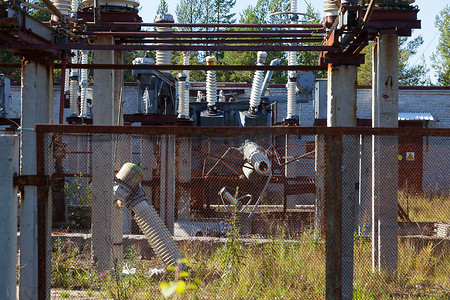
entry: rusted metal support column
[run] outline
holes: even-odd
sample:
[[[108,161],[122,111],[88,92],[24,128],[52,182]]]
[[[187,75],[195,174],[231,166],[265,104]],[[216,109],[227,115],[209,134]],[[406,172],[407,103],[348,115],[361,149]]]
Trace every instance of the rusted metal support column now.
[[[175,206],[175,181],[176,177],[175,150],[175,136],[171,135],[161,135],[161,146],[160,161],[161,165],[160,176],[160,214],[161,218],[166,225],[170,233],[173,235]]]
[[[13,180],[14,174],[18,174],[18,146],[19,140],[17,135],[12,136],[0,135],[0,166],[0,190],[2,193],[2,208],[0,211],[0,249],[3,249],[0,253],[0,270],[2,270],[2,280],[0,280],[0,298],[7,300],[16,300],[16,295],[17,276],[16,272],[17,252],[17,208],[18,206],[17,191],[13,186]]]
[[[353,241],[355,229],[356,211],[358,201],[359,189],[358,181],[359,177],[358,169],[359,165],[359,136],[342,136],[342,187],[341,191],[342,195],[342,299],[352,299],[353,295]],[[328,127],[342,126],[351,127],[356,126],[356,101],[357,95],[356,90],[357,70],[357,66],[345,66],[333,67],[329,64],[328,75],[328,90],[327,121]]]
[[[115,265],[121,265],[123,253],[122,248],[122,208],[116,207],[113,202],[114,168],[114,140],[112,135],[97,135],[93,137],[92,172],[92,191],[93,195],[92,204],[92,249],[94,262],[98,264],[99,271],[103,271],[114,268]],[[114,92],[114,70],[94,70],[93,121],[94,125],[116,125],[116,120],[114,112],[114,101],[115,97]],[[114,51],[109,51],[103,50],[94,52],[94,64],[110,64],[114,63]],[[110,37],[98,37],[95,43],[100,45],[105,44],[109,45],[114,43],[114,39]]]
[[[372,156],[372,254],[373,270],[377,272],[387,272],[392,275],[396,272],[398,263],[398,225],[397,221],[398,205],[398,137],[391,137],[373,136]],[[373,127],[398,127],[398,36],[394,34],[382,35],[377,39],[373,52],[373,96],[372,111]]]
[[[343,299],[342,294],[343,286],[342,269],[343,271],[342,260],[342,252],[341,248],[343,243],[342,230],[342,158],[343,149],[341,136],[332,135],[318,136],[324,139],[325,143],[325,188],[324,190],[326,202],[326,299],[329,300]]]
[[[36,123],[52,123],[53,119],[53,65],[46,61],[25,61],[22,68],[21,107],[21,124],[23,128],[21,142],[21,175],[37,175],[36,135],[33,129]],[[38,295],[38,288],[44,291],[47,283],[45,283],[46,275],[39,273],[39,258],[45,262],[45,258],[39,257],[38,232],[38,188],[35,186],[25,186],[20,211],[20,272],[19,295],[20,299],[41,299],[43,295]],[[41,245],[44,249],[40,250],[45,252],[45,245]]]
[[[177,165],[178,171],[178,182],[183,185],[179,188],[178,215],[177,221],[184,221],[189,222],[190,220],[191,189],[190,187],[191,177],[191,137],[179,137],[179,143],[177,159],[178,161]]]

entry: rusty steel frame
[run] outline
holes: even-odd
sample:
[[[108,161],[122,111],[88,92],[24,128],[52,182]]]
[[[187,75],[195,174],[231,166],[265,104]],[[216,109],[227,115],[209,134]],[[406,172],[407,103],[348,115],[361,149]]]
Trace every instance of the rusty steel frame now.
[[[324,41],[322,36],[312,36],[314,37],[294,38],[287,39],[277,38],[263,39],[259,38],[245,39],[221,39],[217,38],[205,40],[206,39],[191,39],[163,40],[154,38],[150,39],[134,39],[120,38],[119,42],[123,44],[126,43],[137,43],[141,44],[146,43],[173,44],[237,44],[251,44],[258,43],[265,44],[263,43],[278,44],[307,43],[316,43]]]
[[[157,50],[188,51],[332,51],[338,48],[331,46],[298,46],[286,45],[282,46],[260,45],[243,46],[229,45],[222,46],[196,45],[134,45],[106,45],[84,44],[44,44],[40,43],[36,44],[18,44],[4,43],[0,48],[6,49],[27,50],[40,50],[44,49],[57,50],[131,50],[144,50],[148,51]]]
[[[97,24],[93,22],[86,22],[85,24],[92,27],[99,26],[115,26],[129,26],[152,27],[170,27],[193,28],[201,27],[206,28],[317,28],[322,29],[324,24],[307,24],[303,23],[293,24],[244,24],[212,23],[150,23],[128,22],[102,22],[101,24]]]
[[[256,37],[254,36],[263,37],[288,37],[309,36],[315,34],[322,35],[326,32],[321,29],[299,29],[301,30],[292,29],[290,30],[281,30],[277,31],[271,30],[264,30],[250,31],[246,30],[232,31],[167,31],[163,32],[159,31],[88,31],[78,33],[84,35],[107,36],[121,37],[122,36],[155,37],[166,38],[170,37],[179,38],[187,38],[191,37],[198,38],[200,37],[205,38],[211,38],[218,37],[222,38],[227,37]]]
[[[41,274],[38,277],[38,299],[46,300],[47,296],[47,279],[46,272],[47,267],[46,263],[47,261],[46,257],[47,253],[47,234],[46,226],[48,199],[48,192],[49,186],[43,186],[41,185],[37,187],[37,219],[41,221],[37,224],[38,254],[38,274]],[[45,135],[42,133],[36,133],[36,158],[37,176],[43,178],[45,177],[45,156],[44,139]]]
[[[171,126],[130,126],[72,125],[40,124],[36,124],[35,129],[36,133],[65,133],[88,134],[100,134],[104,133],[111,134],[149,134],[158,135],[165,134],[179,136],[193,136],[197,135],[208,136],[215,136],[222,135],[226,136],[245,135],[265,136],[266,135],[365,135],[388,136],[450,136],[450,128],[384,128],[340,127],[302,127],[298,126],[262,127],[223,127]]]
[[[182,70],[198,70],[202,71],[207,70],[248,70],[252,71],[257,70],[263,70],[284,71],[289,70],[318,71],[328,69],[324,66],[313,66],[305,65],[289,66],[285,65],[281,66],[272,66],[268,65],[264,66],[251,65],[253,66],[237,65],[166,65],[141,65],[119,64],[75,64],[67,63],[66,68],[83,69],[123,69],[127,70],[131,69],[136,70],[157,70],[161,71]],[[0,68],[21,68],[21,63],[0,63]],[[54,64],[54,69],[63,68],[63,64],[57,63],[59,64]]]

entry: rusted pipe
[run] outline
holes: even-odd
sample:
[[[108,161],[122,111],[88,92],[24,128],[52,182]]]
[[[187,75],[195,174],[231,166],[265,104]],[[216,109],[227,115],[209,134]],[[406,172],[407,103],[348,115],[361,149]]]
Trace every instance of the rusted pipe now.
[[[71,50],[69,49],[78,50],[145,50],[143,51],[160,50],[187,51],[239,51],[237,52],[246,51],[337,51],[339,47],[327,46],[291,46],[287,45],[283,46],[265,46],[257,45],[243,46],[231,45],[210,46],[206,45],[202,46],[192,45],[110,45],[70,44],[8,44],[0,45],[0,48],[31,50]]]
[[[134,25],[142,27],[172,27],[193,28],[197,27],[208,28],[218,27],[223,28],[323,28],[323,24],[307,24],[303,23],[299,24],[236,24],[214,23],[209,23],[205,24],[201,23],[150,23],[128,22],[102,22],[101,27],[110,25],[117,26],[134,26]],[[98,25],[93,22],[86,22],[87,27]]]
[[[378,0],[371,0],[371,1],[368,6],[366,13],[363,19],[363,27],[367,27],[366,26],[372,14],[374,8],[377,1]]]

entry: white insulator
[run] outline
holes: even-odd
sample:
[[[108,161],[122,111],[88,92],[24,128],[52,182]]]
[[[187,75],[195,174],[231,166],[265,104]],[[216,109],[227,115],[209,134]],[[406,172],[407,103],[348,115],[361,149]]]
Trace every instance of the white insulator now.
[[[71,11],[73,12],[77,12],[79,4],[79,0],[72,0],[71,3]]]
[[[296,82],[289,81],[287,84],[287,119],[291,119],[297,116],[296,107]]]
[[[189,116],[189,82],[186,82],[185,79],[186,77],[184,73],[180,73],[181,76],[178,77],[183,79],[178,81],[178,97],[179,95],[178,104],[178,117],[181,118],[188,118]]]
[[[263,85],[264,75],[264,71],[260,70],[256,70],[254,75],[251,93],[250,98],[250,107],[259,107],[261,98],[261,93]]]
[[[295,51],[289,51],[288,54],[288,64],[289,66],[293,66],[297,65],[297,52]],[[290,70],[288,74],[289,74],[288,77],[295,77],[295,71]]]
[[[87,115],[87,98],[88,78],[88,70],[86,69],[81,69],[80,80],[81,89],[80,96],[80,116],[82,117],[86,117]],[[84,50],[82,51],[81,62],[83,64],[87,64],[88,62],[88,50]]]
[[[250,107],[259,107],[261,98],[261,94],[263,85],[264,77],[264,71],[260,70],[256,70],[254,75],[251,93],[250,98]],[[257,55],[257,65],[259,66],[263,66],[267,58],[267,53],[262,51],[259,51]]]
[[[52,0],[53,5],[60,11],[62,15],[68,15],[70,10],[71,10],[71,0]]]
[[[230,229],[230,225],[227,223],[222,221],[218,222],[188,222],[178,221],[174,223],[174,236],[184,237],[197,236],[212,236],[217,237],[224,236]]]
[[[169,232],[157,213],[154,208],[145,201],[141,201],[131,208],[134,213],[134,217],[139,227],[143,232],[156,255],[162,260],[164,264],[168,266],[176,264],[178,260],[184,257],[180,250],[173,240]]]
[[[70,69],[66,69],[65,72],[65,76],[64,89],[65,91],[69,91],[70,87],[70,81],[69,83],[70,77]]]
[[[184,53],[183,51],[183,62],[185,66],[191,65],[190,64],[190,53],[189,51],[185,51]],[[190,82],[190,72],[191,71],[187,70],[182,71],[186,74],[186,81]]]
[[[135,8],[139,6],[139,1],[137,0],[110,0],[112,1],[104,0],[98,0],[100,6],[103,5],[116,6],[133,7]],[[94,6],[94,0],[85,0],[81,2],[84,7],[87,7]]]
[[[206,95],[208,106],[213,106],[216,104],[217,100],[217,91],[216,76],[216,72],[213,70],[208,70],[207,72],[206,85]]]
[[[294,13],[298,12],[297,11],[297,0],[291,0],[290,3],[291,12]]]
[[[337,16],[338,14],[338,6],[334,3],[336,3],[336,1],[330,0],[325,0],[324,3],[324,11],[326,16]]]
[[[156,50],[156,65],[171,65],[172,63],[172,51],[170,50]],[[158,27],[157,30],[159,32],[171,32],[172,30],[171,28],[163,27]],[[161,43],[157,43],[157,46],[163,46],[168,44]]]
[[[251,166],[250,168],[245,168],[251,170],[255,170],[258,174],[262,175],[267,176],[271,173],[271,163],[267,156],[265,151],[262,147],[255,143],[248,140],[246,140],[242,146],[238,150],[243,154],[244,158]]]
[[[78,116],[78,78],[75,76],[71,76],[70,81],[70,112],[71,116]]]

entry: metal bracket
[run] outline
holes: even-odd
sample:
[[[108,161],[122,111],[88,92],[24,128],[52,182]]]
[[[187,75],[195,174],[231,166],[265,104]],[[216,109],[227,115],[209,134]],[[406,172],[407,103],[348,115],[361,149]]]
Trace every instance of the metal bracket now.
[[[51,180],[49,176],[31,175],[15,175],[13,179],[13,185],[18,187],[21,188],[24,186],[48,186],[51,184]]]

